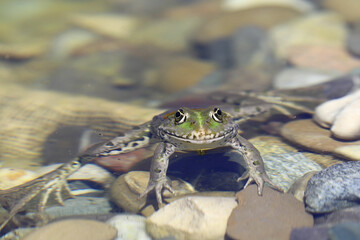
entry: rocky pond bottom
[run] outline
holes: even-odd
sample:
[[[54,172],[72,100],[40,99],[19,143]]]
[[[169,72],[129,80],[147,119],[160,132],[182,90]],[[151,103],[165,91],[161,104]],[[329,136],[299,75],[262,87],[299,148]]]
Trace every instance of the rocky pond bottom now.
[[[70,183],[71,190],[79,195],[74,199],[65,200],[65,206],[55,206],[46,208],[46,212],[51,220],[47,225],[36,228],[19,228],[7,234],[0,239],[22,239],[27,240],[52,239],[56,240],[73,239],[97,239],[101,240],[126,239],[275,239],[347,239],[358,239],[360,216],[359,195],[360,161],[342,162],[324,158],[321,162],[327,161],[331,166],[324,169],[312,159],[318,159],[323,155],[296,151],[290,146],[280,142],[276,145],[269,142],[279,141],[279,138],[263,136],[249,140],[262,152],[266,169],[272,181],[282,188],[287,193],[282,193],[266,186],[262,196],[258,196],[255,183],[242,190],[243,182],[236,182],[239,173],[244,172],[244,168],[234,162],[240,156],[230,151],[210,151],[207,155],[179,154],[170,163],[168,174],[172,181],[175,196],[165,190],[164,199],[166,205],[158,209],[154,195],[150,195],[147,199],[138,199],[139,194],[146,188],[149,178],[149,171],[132,171],[121,175],[112,184],[106,196],[102,190],[114,178],[103,170],[100,177],[95,177],[90,174],[102,172],[95,170],[89,171]],[[33,218],[33,214],[18,217],[23,220]],[[97,184],[89,183],[89,179],[96,179]],[[343,238],[348,235],[354,238]],[[81,168],[77,174],[81,173]]]

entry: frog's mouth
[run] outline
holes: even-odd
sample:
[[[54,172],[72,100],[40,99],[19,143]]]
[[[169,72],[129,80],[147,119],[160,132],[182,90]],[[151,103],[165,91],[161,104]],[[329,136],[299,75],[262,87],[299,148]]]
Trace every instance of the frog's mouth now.
[[[170,138],[175,139],[179,141],[185,141],[197,144],[205,144],[214,142],[219,141],[230,135],[235,131],[231,128],[217,133],[207,133],[204,131],[193,131],[187,134],[182,135],[176,134],[177,133],[167,131],[163,129],[159,129],[164,133],[164,135],[169,137]]]

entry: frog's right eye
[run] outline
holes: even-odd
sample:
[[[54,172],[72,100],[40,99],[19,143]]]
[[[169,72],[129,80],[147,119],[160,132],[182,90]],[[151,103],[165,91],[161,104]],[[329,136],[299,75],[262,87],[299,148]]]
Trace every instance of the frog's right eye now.
[[[186,115],[183,110],[183,109],[180,108],[175,114],[175,124],[181,124],[186,121]]]

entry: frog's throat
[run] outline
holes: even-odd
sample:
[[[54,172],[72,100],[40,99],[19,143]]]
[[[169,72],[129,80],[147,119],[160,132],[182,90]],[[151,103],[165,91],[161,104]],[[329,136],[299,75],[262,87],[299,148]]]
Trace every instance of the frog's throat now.
[[[215,134],[214,133],[206,134],[205,135],[203,131],[194,131],[188,134],[180,135],[167,131],[164,129],[159,129],[169,138],[174,139],[178,141],[190,142],[196,144],[206,144],[214,142],[219,141],[232,134],[235,130],[234,128],[231,128],[226,130]]]

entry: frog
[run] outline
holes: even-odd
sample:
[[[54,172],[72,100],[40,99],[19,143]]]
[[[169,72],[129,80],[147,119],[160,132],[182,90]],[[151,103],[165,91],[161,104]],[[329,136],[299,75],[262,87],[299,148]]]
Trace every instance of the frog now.
[[[67,183],[67,178],[81,167],[81,163],[75,158],[68,162],[62,164],[56,169],[48,173],[23,184],[4,190],[0,190],[0,205],[4,208],[9,211],[9,215],[5,221],[0,226],[0,232],[15,216],[15,215],[21,211],[37,211],[38,225],[45,224],[48,220],[44,211],[50,196],[54,196],[54,201],[61,205],[64,205],[64,197],[73,198],[73,197]],[[15,218],[14,220],[15,224],[17,222]]]
[[[159,206],[163,205],[162,192],[166,190],[174,193],[167,175],[167,169],[169,164],[169,160],[172,154],[178,151],[196,151],[201,152],[211,149],[223,147],[230,147],[243,156],[248,168],[247,173],[238,178],[237,181],[248,179],[244,187],[245,188],[254,182],[257,184],[257,191],[258,195],[262,195],[264,183],[279,191],[283,191],[273,183],[268,176],[265,170],[264,163],[260,153],[255,146],[239,134],[239,124],[268,110],[271,106],[265,104],[260,106],[250,106],[244,107],[236,111],[234,115],[215,106],[211,106],[207,108],[193,108],[181,107],[174,111],[169,111],[154,117],[151,121],[146,123],[131,131],[127,132],[104,143],[93,147],[83,154],[84,159],[88,159],[92,157],[97,157],[117,155],[135,150],[156,143],[158,144],[154,152],[150,168],[150,178],[147,186],[144,192],[140,194],[139,198],[143,198],[153,191],[155,191],[157,202]]]

